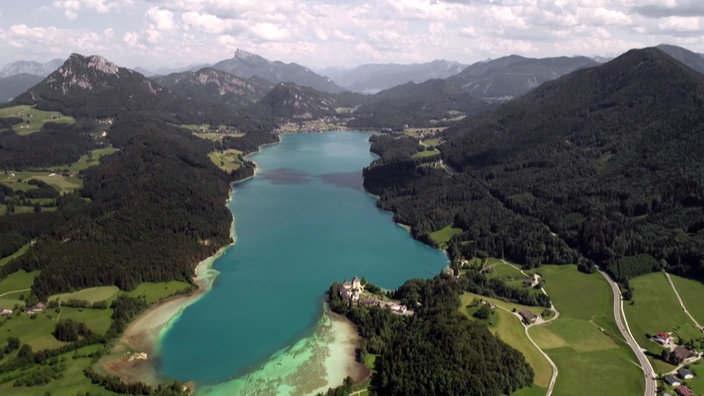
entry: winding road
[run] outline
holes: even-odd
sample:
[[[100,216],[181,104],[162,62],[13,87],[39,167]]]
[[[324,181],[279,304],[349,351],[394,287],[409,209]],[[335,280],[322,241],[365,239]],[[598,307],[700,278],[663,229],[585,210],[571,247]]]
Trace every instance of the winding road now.
[[[605,272],[599,270],[611,287],[613,293],[614,309],[614,319],[621,333],[628,344],[635,354],[644,373],[645,379],[645,396],[655,396],[657,387],[657,376],[654,371],[642,348],[638,344],[635,340],[631,332],[624,314],[623,313],[623,302],[620,290],[618,284],[611,279]]]

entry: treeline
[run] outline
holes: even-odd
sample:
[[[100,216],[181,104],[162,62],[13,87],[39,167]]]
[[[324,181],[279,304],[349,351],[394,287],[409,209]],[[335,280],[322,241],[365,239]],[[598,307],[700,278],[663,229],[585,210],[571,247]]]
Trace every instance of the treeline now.
[[[353,306],[339,298],[339,284],[332,284],[329,294],[331,308],[335,311],[344,314],[358,325],[360,334],[367,339],[360,352],[378,354],[371,382],[371,392],[381,395],[434,394],[455,395],[496,395],[509,394],[522,387],[531,385],[534,373],[521,354],[496,338],[482,325],[472,321],[458,311],[460,304],[459,295],[463,289],[461,284],[448,276],[440,276],[429,280],[416,279],[405,283],[394,293],[394,297],[403,297],[407,302],[417,301],[420,305],[412,305],[415,315],[408,317],[392,314],[389,310],[377,307]]]
[[[84,375],[90,379],[93,384],[99,385],[106,390],[120,394],[129,395],[142,395],[165,396],[185,396],[191,393],[184,389],[183,385],[175,382],[170,384],[161,384],[155,387],[146,384],[142,382],[123,383],[118,377],[110,375],[103,375],[98,373],[90,367],[83,370]]]

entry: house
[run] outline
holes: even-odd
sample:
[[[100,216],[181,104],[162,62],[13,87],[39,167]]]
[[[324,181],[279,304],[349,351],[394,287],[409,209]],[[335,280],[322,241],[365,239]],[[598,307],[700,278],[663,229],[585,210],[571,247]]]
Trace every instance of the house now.
[[[684,385],[682,385],[676,389],[678,395],[683,396],[693,396],[694,394],[693,390]]]
[[[676,361],[680,363],[691,357],[695,356],[695,354],[684,346],[678,345],[673,351]]]
[[[668,376],[664,378],[664,382],[673,387],[677,387],[681,385],[681,381],[677,378],[673,376]]]
[[[685,368],[680,368],[677,372],[679,377],[683,379],[690,379],[694,378],[694,373],[689,370]]]
[[[13,312],[14,311],[4,308],[0,308],[0,316],[8,316],[12,314]]]
[[[523,321],[527,324],[530,324],[535,322],[537,318],[537,315],[531,312],[526,309],[519,311],[519,315],[522,317]]]
[[[668,332],[658,332],[655,338],[655,341],[663,345],[667,345],[669,344],[671,340],[670,335]]]

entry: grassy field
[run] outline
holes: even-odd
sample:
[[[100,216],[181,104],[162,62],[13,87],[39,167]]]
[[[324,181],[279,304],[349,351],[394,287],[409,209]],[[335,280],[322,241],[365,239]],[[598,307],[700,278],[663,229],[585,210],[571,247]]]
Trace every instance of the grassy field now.
[[[622,339],[613,319],[612,295],[609,285],[598,273],[588,275],[578,272],[575,265],[543,266],[539,269],[545,282],[545,287],[560,315],[558,319],[546,325],[532,327],[529,331],[532,337],[551,358],[558,367],[559,372],[554,391],[555,395],[580,395],[613,394],[634,395],[643,393],[642,373],[635,363],[635,358]]]
[[[434,149],[432,150],[428,150],[420,151],[412,155],[412,158],[416,159],[419,158],[424,158],[436,156],[440,154],[440,151]]]
[[[640,276],[629,281],[633,291],[633,303],[624,303],[624,312],[628,321],[632,334],[640,346],[659,356],[663,348],[658,344],[648,339],[647,334],[653,335],[659,331],[671,331],[680,337],[688,339],[701,337],[701,332],[697,330],[691,321],[682,311],[675,294],[666,278],[664,273],[659,272]]]
[[[473,301],[482,299],[486,301],[493,302],[497,307],[492,315],[492,319],[489,328],[492,333],[498,335],[500,339],[524,355],[528,363],[533,369],[535,373],[534,383],[535,387],[530,389],[545,388],[548,386],[552,373],[552,369],[548,362],[530,342],[525,333],[524,327],[519,318],[510,312],[514,310],[519,311],[523,309],[527,309],[534,313],[539,314],[545,309],[541,307],[530,307],[511,303],[466,292],[461,295],[461,311],[471,318],[471,310],[468,311],[466,307],[474,302]],[[518,393],[522,395],[529,395],[533,393]],[[527,390],[522,390],[519,392],[527,392]]]
[[[62,306],[57,308],[46,309],[31,316],[19,310],[8,317],[0,317],[0,347],[6,346],[8,337],[18,337],[21,344],[29,344],[33,351],[56,348],[65,344],[57,340],[52,334],[59,319],[71,319],[83,323],[94,332],[104,335],[111,323],[112,308],[102,309],[78,308]],[[74,358],[74,351],[62,356],[66,367],[61,378],[52,381],[46,385],[26,388],[22,387],[18,388],[12,387],[14,376],[22,376],[31,371],[42,369],[42,366],[36,365],[26,369],[0,374],[0,394],[25,395],[43,395],[49,391],[52,396],[61,395],[74,396],[78,392],[90,391],[92,395],[113,395],[92,383],[81,372],[92,364],[90,358]],[[135,296],[144,295],[148,302],[152,303],[190,287],[189,283],[173,281],[161,283],[144,283],[133,290],[128,292],[119,291],[116,287],[95,287],[75,292],[52,296],[49,300],[74,298],[92,302],[104,300],[110,301],[120,294]],[[0,281],[0,287],[7,289],[30,285],[33,278],[39,272],[27,273],[20,271]],[[102,345],[93,345],[81,349],[79,352],[91,352],[103,347]],[[13,352],[0,359],[0,365],[18,353]]]
[[[137,297],[143,294],[149,304],[153,303],[170,296],[185,289],[189,289],[191,285],[185,282],[179,281],[169,281],[160,283],[146,282],[142,283],[133,290],[128,292],[123,293],[131,297]]]
[[[63,176],[59,173],[51,171],[20,171],[14,173],[14,177],[12,174],[0,175],[0,183],[4,184],[16,191],[26,191],[37,187],[26,183],[31,179],[35,179],[43,181],[55,188],[60,193],[70,192],[82,187],[82,182],[77,176]]]
[[[7,293],[11,291],[27,289],[31,287],[35,277],[39,274],[39,270],[28,272],[20,270],[15,272],[0,280],[0,295]]]
[[[59,300],[66,302],[72,299],[85,301],[92,303],[104,300],[109,301],[120,291],[116,286],[103,286],[101,287],[96,287],[84,289],[76,292],[58,294],[49,297],[48,301]]]
[[[690,313],[699,323],[704,325],[704,304],[701,304],[701,300],[704,295],[704,285],[702,282],[695,280],[683,278],[679,276],[670,274],[670,276],[680,296],[683,300],[687,309]]]
[[[237,169],[242,165],[243,161],[241,156],[242,152],[238,150],[232,149],[227,150],[210,152],[208,155],[211,161],[217,166],[225,172],[229,173]]]
[[[458,234],[463,231],[459,228],[455,228],[451,226],[453,225],[449,225],[441,229],[433,232],[429,234],[430,239],[437,244],[442,248],[446,247],[448,242],[453,236]]]
[[[12,127],[18,135],[28,135],[40,131],[44,124],[48,122],[61,123],[74,123],[75,119],[72,117],[66,116],[58,112],[54,112],[38,110],[27,105],[19,105],[21,106],[16,106],[0,109],[0,118],[17,117],[22,118],[23,122]]]
[[[437,147],[440,143],[440,139],[438,138],[435,138],[431,139],[427,139],[422,141],[421,144],[422,144],[427,147]]]
[[[60,169],[68,169],[72,172],[76,174],[83,170],[88,168],[99,164],[101,157],[112,154],[120,150],[111,146],[107,147],[101,148],[93,150],[89,153],[84,155],[77,161],[71,164],[64,166],[54,167]]]

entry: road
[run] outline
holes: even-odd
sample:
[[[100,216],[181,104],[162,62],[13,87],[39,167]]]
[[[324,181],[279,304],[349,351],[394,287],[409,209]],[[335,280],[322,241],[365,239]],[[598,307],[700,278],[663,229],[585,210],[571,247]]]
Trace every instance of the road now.
[[[645,381],[645,396],[655,396],[657,385],[656,375],[643,350],[637,343],[632,335],[623,311],[623,302],[618,284],[611,279],[605,272],[598,270],[605,278],[611,287],[614,298],[614,318],[616,323],[624,338],[635,354],[644,373]]]

